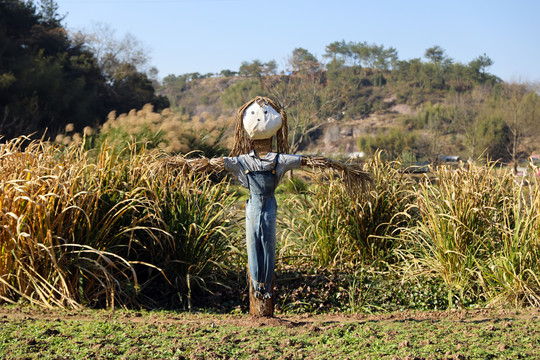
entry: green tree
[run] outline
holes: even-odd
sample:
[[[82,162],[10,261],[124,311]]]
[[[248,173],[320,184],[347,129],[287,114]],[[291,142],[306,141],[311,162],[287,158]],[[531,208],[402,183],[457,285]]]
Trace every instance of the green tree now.
[[[56,27],[62,27],[61,22],[65,19],[66,15],[60,15],[58,11],[59,11],[59,7],[57,3],[53,0],[39,0],[37,2],[39,6],[39,10],[38,15],[41,19],[41,22]]]
[[[392,47],[386,49],[382,48],[376,53],[375,68],[381,70],[388,70],[395,67],[398,61],[398,53],[396,49]]]
[[[366,92],[369,87],[363,77],[363,72],[361,66],[345,66],[345,59],[333,60],[326,65],[325,82],[325,93],[332,94],[335,100],[335,107],[336,111],[331,115],[334,119],[339,120],[344,117],[355,118],[353,117],[363,115],[369,111],[369,105],[366,96]]]
[[[445,147],[445,141],[444,137],[452,131],[452,121],[455,117],[454,113],[455,109],[451,107],[440,104],[431,104],[431,102],[427,102],[415,117],[416,124],[414,128],[428,130],[423,140],[427,143],[427,155],[432,159],[436,158]]]
[[[264,63],[257,59],[256,59],[251,62],[244,61],[240,67],[238,73],[241,76],[250,76],[259,78],[263,76],[275,75],[277,70],[277,66],[274,60]]]
[[[226,77],[232,77],[238,75],[238,72],[236,72],[226,69],[225,69],[220,72],[220,74],[221,76]]]
[[[158,111],[163,109],[169,107],[170,103],[166,96],[156,95],[152,82],[144,73],[136,71],[132,65],[128,63],[118,68],[114,78],[109,87],[111,96],[109,97],[108,106],[111,110],[115,110],[119,113],[126,113],[133,109],[139,109],[148,103],[152,104]]]
[[[477,147],[479,151],[478,155],[482,155],[487,159],[498,161],[507,161],[511,158],[508,152],[510,140],[510,132],[504,120],[498,115],[492,113],[485,116],[488,117],[481,117],[478,122],[478,128]]]
[[[356,64],[357,62],[363,66],[370,67],[371,59],[371,50],[366,42],[359,42],[357,43],[350,43],[349,46],[352,56]]]
[[[25,134],[34,134],[37,138],[45,134],[54,138],[58,132],[63,132],[66,125],[72,123],[75,127],[75,131],[80,131],[86,126],[94,126],[105,121],[107,113],[113,110],[125,112],[151,102],[158,108],[164,107],[167,103],[166,99],[155,95],[151,79],[145,74],[141,75],[126,61],[116,62],[116,72],[108,70],[114,68],[101,58],[95,56],[91,45],[84,42],[82,37],[69,37],[67,31],[60,25],[63,17],[58,14],[58,6],[54,0],[41,0],[37,2],[13,0],[0,2],[0,134],[5,138],[10,138]]]
[[[20,1],[1,1],[0,6],[0,78],[0,134],[6,138],[33,133],[37,136],[42,136],[45,132],[52,137],[68,123],[72,123],[81,130],[84,126],[96,124],[107,113],[102,103],[106,96],[106,85],[92,53],[69,40],[64,29],[58,26],[59,19],[56,15],[56,8],[53,2],[43,2],[42,5],[48,5],[51,9],[42,8],[43,14],[40,14],[33,3]]]
[[[396,66],[398,61],[398,56],[397,51],[394,47],[386,48],[382,45],[368,44],[365,42],[360,42],[356,43],[349,43],[349,52],[352,56],[354,60],[363,66],[373,69],[384,70],[388,70]]]
[[[307,50],[303,48],[296,48],[288,58],[288,62],[289,70],[294,73],[301,73],[306,75],[315,73],[320,72],[322,68],[321,64],[316,57]]]
[[[385,132],[381,131],[376,136],[368,135],[360,137],[357,142],[358,148],[367,154],[372,155],[378,150],[383,150],[386,154],[390,161],[399,159],[408,153],[408,154],[413,153],[415,158],[421,155],[415,150],[416,134],[412,132],[406,132],[401,129],[394,128]]]
[[[493,65],[494,63],[491,58],[490,58],[484,53],[483,55],[479,56],[469,63],[469,66],[475,71],[482,74],[485,74],[487,68]]]
[[[344,63],[353,56],[349,45],[343,40],[341,41],[337,41],[330,44],[325,47],[325,53],[323,57],[331,59],[333,61],[341,60]]]
[[[226,89],[224,91],[221,96],[221,99],[224,104],[235,109],[239,108],[241,106],[252,98],[266,94],[265,89],[261,86],[261,82],[257,79],[253,78],[247,78],[234,84]]]
[[[438,64],[443,62],[443,60],[447,58],[446,54],[444,49],[437,45],[434,46],[425,50],[424,57],[425,57],[433,63],[434,63]]]
[[[484,82],[492,77],[486,72],[486,69],[493,65],[494,63],[491,58],[490,58],[484,53],[483,55],[479,56],[473,60],[469,64],[469,68],[473,74],[475,79],[480,82]]]

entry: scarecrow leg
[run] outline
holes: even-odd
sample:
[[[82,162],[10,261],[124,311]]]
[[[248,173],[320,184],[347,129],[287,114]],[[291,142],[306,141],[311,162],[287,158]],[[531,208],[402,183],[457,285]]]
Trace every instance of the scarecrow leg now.
[[[248,268],[250,288],[250,315],[254,317],[273,317],[273,290],[272,285],[274,273],[276,244],[276,217],[277,205],[274,198],[266,198],[254,195],[248,201],[246,205],[246,244],[248,256]]]
[[[259,298],[255,296],[255,292],[248,266],[248,281],[250,290],[249,291],[249,303],[250,301],[249,313],[251,317],[274,317],[274,290],[273,281],[271,288],[272,297],[268,298]]]

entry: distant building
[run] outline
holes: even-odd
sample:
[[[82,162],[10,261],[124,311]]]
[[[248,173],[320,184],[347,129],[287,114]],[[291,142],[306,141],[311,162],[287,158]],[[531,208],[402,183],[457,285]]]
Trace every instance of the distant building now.
[[[438,156],[438,160],[443,163],[447,163],[450,162],[455,163],[460,161],[460,157],[458,156],[454,156],[442,155],[442,154]]]

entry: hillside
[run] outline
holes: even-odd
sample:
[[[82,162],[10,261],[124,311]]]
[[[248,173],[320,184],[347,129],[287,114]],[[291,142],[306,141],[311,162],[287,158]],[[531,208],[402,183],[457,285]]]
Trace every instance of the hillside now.
[[[277,100],[288,112],[293,152],[320,153],[332,156],[355,156],[361,153],[369,154],[380,148],[387,151],[388,157],[408,161],[423,161],[435,158],[440,154],[457,155],[465,159],[491,158],[509,162],[522,160],[537,150],[535,146],[540,135],[531,126],[540,111],[536,93],[523,84],[504,84],[492,76],[475,77],[469,76],[457,77],[449,70],[438,77],[423,77],[419,74],[411,75],[402,70],[382,71],[360,68],[342,67],[338,69],[288,75],[242,76],[192,78],[188,76],[168,77],[159,92],[169,97],[173,110],[189,118],[202,119],[223,117],[227,119],[222,143],[227,147],[231,144],[232,126],[236,110],[246,101],[257,95],[268,96]],[[519,110],[518,118],[512,116],[512,109]]]
[[[397,104],[395,95],[389,94],[383,101],[386,109],[365,114],[357,114],[350,118],[345,118],[338,120],[334,117],[329,117],[321,120],[320,126],[301,149],[313,153],[340,154],[351,154],[358,151],[357,140],[362,136],[370,134],[376,134],[387,129],[400,126],[400,119],[414,114],[418,106],[414,107],[405,103]],[[175,111],[188,115],[192,118],[204,118],[211,114],[215,116],[223,115],[229,119],[229,124],[232,130],[237,109],[244,101],[248,100],[257,93],[250,91],[249,86],[244,86],[251,80],[241,77],[217,77],[189,81],[180,89],[172,87],[165,87],[161,88],[161,94],[168,96]],[[221,99],[234,91],[237,86],[243,86],[247,96],[241,97],[235,102]],[[228,130],[223,143],[230,143],[233,132]],[[259,94],[266,96],[273,96],[262,90]]]
[[[243,63],[238,72],[224,71],[219,74],[203,75],[196,73],[165,77],[159,93],[167,96],[173,109],[189,119],[228,118],[224,131],[225,146],[230,143],[230,129],[236,109],[256,95],[268,96],[280,104],[287,112],[291,152],[323,153],[332,156],[349,156],[363,153],[369,155],[382,148],[388,158],[411,162],[433,160],[442,154],[459,156],[464,159],[483,160],[490,159],[517,164],[539,150],[540,131],[536,125],[540,111],[540,104],[537,87],[526,83],[505,83],[486,70],[494,63],[486,54],[482,55],[465,64],[453,61],[438,45],[426,50],[424,62],[419,58],[399,61],[395,48],[343,41],[329,44],[323,57],[328,62],[324,63],[304,49],[296,48],[289,59],[287,69],[278,73],[275,62],[262,63],[258,60]]]
[[[307,150],[311,153],[321,153],[337,155],[342,154],[352,156],[361,151],[358,147],[357,140],[364,136],[375,135],[381,132],[385,132],[392,128],[400,128],[400,120],[415,114],[417,110],[407,104],[394,104],[392,97],[385,100],[393,105],[385,111],[371,113],[364,117],[349,120],[337,121],[333,119],[329,119],[325,122],[320,131],[320,136],[314,137],[313,141],[307,146]]]

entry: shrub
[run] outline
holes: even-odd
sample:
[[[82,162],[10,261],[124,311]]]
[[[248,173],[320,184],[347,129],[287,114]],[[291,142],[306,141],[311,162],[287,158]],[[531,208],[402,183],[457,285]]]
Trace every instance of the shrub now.
[[[501,243],[501,234],[494,225],[502,221],[505,213],[504,205],[511,194],[512,179],[509,175],[497,174],[494,166],[470,166],[466,169],[455,170],[451,168],[441,167],[434,173],[435,184],[425,178],[413,191],[417,200],[408,213],[415,213],[418,219],[415,226],[403,228],[402,233],[408,244],[403,253],[406,259],[406,266],[410,269],[416,269],[418,273],[429,273],[442,279],[447,286],[449,307],[454,303],[463,305],[471,301],[466,299],[482,300],[484,296],[480,290],[481,269],[484,262],[496,255]]]
[[[295,254],[306,261],[313,262],[319,266],[330,266],[349,265],[353,267],[361,263],[372,263],[381,264],[392,260],[393,250],[399,243],[395,238],[396,232],[408,221],[408,217],[402,215],[413,200],[410,190],[412,181],[401,172],[399,164],[382,161],[380,152],[364,165],[365,169],[373,174],[374,183],[372,187],[353,200],[340,179],[330,178],[326,176],[318,177],[316,183],[310,187],[307,194],[287,199],[284,203],[285,217],[282,224],[284,231],[281,255],[290,258]]]
[[[190,299],[190,291],[214,278],[216,268],[228,250],[228,228],[231,224],[233,195],[229,195],[227,183],[212,185],[207,177],[174,176],[160,166],[159,154],[133,144],[117,155],[106,145],[94,151],[84,151],[84,144],[74,144],[64,147],[43,142],[32,142],[26,145],[21,137],[0,146],[1,217],[4,224],[0,233],[0,299],[11,302],[21,299],[43,306],[79,307],[84,305],[113,307],[118,306],[155,306],[171,300],[154,296],[155,285],[159,284],[161,293],[168,294],[174,293],[180,300]]]
[[[225,134],[232,120],[223,116],[217,117],[204,111],[200,116],[181,115],[166,109],[159,113],[154,112],[152,105],[147,104],[140,110],[133,110],[126,114],[121,114],[117,116],[115,112],[110,113],[107,120],[98,131],[90,128],[86,129],[83,135],[66,130],[66,134],[59,134],[54,141],[66,145],[73,143],[82,143],[84,139],[87,148],[100,147],[105,144],[117,153],[121,152],[134,143],[144,144],[145,148],[150,149],[158,148],[166,152],[175,154],[180,153],[186,154],[195,151],[210,157],[223,155],[228,152],[226,148],[229,144],[225,144]]]

